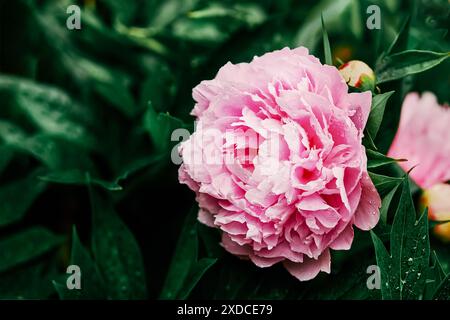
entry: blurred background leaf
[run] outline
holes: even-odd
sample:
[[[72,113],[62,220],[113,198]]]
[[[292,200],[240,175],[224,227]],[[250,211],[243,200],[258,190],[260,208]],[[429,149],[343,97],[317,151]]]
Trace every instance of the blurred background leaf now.
[[[403,98],[408,91],[433,91],[441,103],[450,102],[449,49],[448,27],[449,5],[447,0],[304,0],[185,0],[139,0],[127,2],[116,0],[20,0],[0,2],[0,298],[103,298],[122,299],[163,298],[270,299],[380,299],[380,292],[366,290],[366,267],[375,261],[370,234],[356,232],[355,247],[348,252],[333,252],[332,276],[322,275],[310,283],[297,283],[280,265],[264,270],[228,254],[220,247],[220,234],[196,222],[195,213],[187,214],[195,202],[193,193],[177,181],[177,166],[169,160],[178,142],[170,140],[173,128],[193,131],[192,88],[201,81],[214,77],[219,68],[229,61],[235,63],[249,61],[256,55],[288,46],[305,46],[318,57],[323,57],[321,14],[324,18],[331,49],[332,63],[360,59],[378,71],[379,80],[364,143],[368,148],[368,163],[372,178],[383,199],[382,213],[383,221],[374,231],[386,243],[400,198],[400,188],[405,178],[395,161],[384,156],[396,132]],[[86,292],[68,292],[65,285],[67,265],[76,262],[84,266]],[[445,274],[450,271],[450,250],[432,238],[431,245]],[[380,6],[382,25],[380,30],[366,29],[367,7],[374,4]],[[73,3],[81,7],[81,30],[67,30],[67,7]],[[410,190],[415,198],[421,190],[411,184]],[[415,67],[406,66],[406,59],[415,62]]]

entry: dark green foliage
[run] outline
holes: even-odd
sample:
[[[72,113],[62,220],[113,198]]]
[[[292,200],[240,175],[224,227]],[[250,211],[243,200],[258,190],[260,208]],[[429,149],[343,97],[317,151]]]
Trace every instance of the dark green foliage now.
[[[390,240],[390,255],[386,250],[380,239],[372,232],[378,264],[381,270],[381,287],[383,299],[423,299],[426,278],[429,266],[430,249],[428,235],[428,225],[427,212],[423,213],[417,221],[413,204],[407,178],[401,184],[402,190],[399,202],[392,226]]]
[[[54,282],[55,288],[60,298],[68,300],[81,299],[102,299],[106,298],[105,286],[101,276],[97,265],[86,248],[82,245],[74,227],[72,237],[72,244],[70,264],[79,266],[81,273],[81,290],[69,290],[66,285],[66,280],[62,283]]]
[[[7,237],[0,240],[0,273],[4,272],[29,261],[37,258],[55,247],[62,242],[60,237],[41,227],[34,227]]]
[[[216,262],[216,258],[198,258],[199,242],[197,224],[197,216],[198,208],[194,207],[187,217],[180,235],[170,267],[168,271],[168,275],[161,294],[161,299],[178,299],[187,298],[192,290],[205,272]]]
[[[100,269],[106,285],[108,297],[115,299],[144,299],[147,297],[146,278],[143,263],[139,246],[128,228],[122,222],[113,209],[110,202],[103,200],[92,187],[90,191],[91,197],[93,222],[92,223],[92,245],[95,258]]]
[[[253,299],[449,299],[450,249],[430,236],[425,212],[418,217],[412,199],[420,190],[411,184],[395,163],[402,160],[385,156],[397,128],[402,100],[408,91],[433,91],[441,103],[450,102],[449,85],[448,1],[265,0],[207,0],[74,1],[0,0],[0,299],[174,299],[178,298]],[[305,283],[298,282],[279,265],[263,269],[226,253],[220,245],[220,231],[198,224],[194,194],[177,180],[177,166],[170,161],[181,136],[172,134],[175,129],[194,130],[192,88],[202,80],[211,79],[226,62],[245,62],[268,51],[304,45],[325,64],[334,65],[336,61],[363,60],[376,72],[378,87],[374,90],[372,108],[364,134],[370,176],[382,198],[381,221],[371,233],[356,230],[352,250],[332,252],[332,272]],[[382,12],[382,30],[366,29],[366,7],[372,4],[379,5]],[[382,290],[370,290],[366,285],[367,267],[375,264],[381,268]],[[68,30],[66,9],[72,3],[81,7],[81,30]],[[74,264],[81,268],[81,290],[67,290],[67,267]]]

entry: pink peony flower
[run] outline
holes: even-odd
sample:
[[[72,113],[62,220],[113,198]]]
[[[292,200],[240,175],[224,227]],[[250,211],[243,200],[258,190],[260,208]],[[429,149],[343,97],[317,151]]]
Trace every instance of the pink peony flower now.
[[[256,57],[249,63],[234,64],[228,63],[220,69],[214,80],[201,82],[192,92],[196,103],[192,113],[197,119],[197,127],[191,138],[180,145],[180,153],[184,161],[179,170],[180,182],[187,184],[195,193],[200,209],[198,218],[203,224],[222,229],[222,245],[229,252],[242,258],[247,258],[260,267],[268,267],[280,261],[293,276],[301,280],[313,279],[320,271],[330,272],[330,249],[347,251],[351,246],[354,234],[353,225],[368,231],[378,223],[380,199],[367,173],[365,150],[361,143],[362,133],[371,107],[371,92],[349,94],[347,85],[335,67],[323,65],[304,48],[292,49],[286,48]]]
[[[429,188],[436,184],[450,180],[450,131],[448,127],[450,123],[450,111],[447,106],[440,106],[437,101],[436,97],[431,93],[426,92],[421,97],[416,93],[411,93],[406,96],[403,103],[398,131],[387,155],[394,158],[406,158],[408,161],[398,163],[406,172],[415,167],[410,174],[411,178],[422,188]]]

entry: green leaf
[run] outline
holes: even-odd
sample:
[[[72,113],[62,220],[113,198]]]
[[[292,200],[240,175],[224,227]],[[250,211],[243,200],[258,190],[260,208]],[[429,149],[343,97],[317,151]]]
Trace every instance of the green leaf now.
[[[367,286],[367,280],[370,275],[367,271],[368,266],[375,265],[375,258],[372,252],[367,249],[356,254],[350,255],[346,253],[344,262],[340,269],[334,273],[332,268],[332,274],[315,280],[308,284],[308,291],[302,299],[325,300],[356,300],[379,299],[380,294],[379,290],[370,290]],[[333,265],[334,261],[335,256],[332,256]],[[338,253],[338,252],[338,251],[332,253]]]
[[[188,17],[192,19],[205,19],[218,18],[233,19],[237,21],[242,23],[251,28],[260,25],[265,22],[267,18],[265,13],[259,5],[242,3],[233,5],[232,6],[219,4],[215,3],[217,4],[212,4],[208,7],[200,10],[192,11],[188,13]]]
[[[400,178],[387,176],[373,173],[369,171],[369,175],[380,195],[382,197],[385,195],[394,188],[400,184],[404,181],[404,178]]]
[[[349,252],[345,251],[338,251],[334,253],[334,257],[338,257],[340,254],[344,256],[345,261],[347,254],[352,255],[356,255],[363,252],[369,251],[373,246],[373,242],[371,237],[368,232],[364,232],[358,229],[354,229],[354,240],[351,248]],[[382,221],[378,221],[380,222],[371,230],[383,241],[388,241],[390,237],[391,225],[386,224]],[[340,261],[335,261],[338,263]]]
[[[194,207],[187,216],[177,243],[175,251],[160,297],[162,299],[173,299],[177,298],[190,271],[197,258],[198,251],[197,222],[197,217],[198,211],[197,207]]]
[[[108,296],[114,299],[145,299],[147,296],[147,291],[144,264],[139,246],[130,230],[121,220],[114,210],[111,203],[102,198],[95,190],[94,188],[90,187],[90,191],[92,210],[92,243],[94,255],[106,284]]]
[[[108,59],[103,56],[94,57],[85,50],[80,50],[80,44],[73,39],[86,43],[88,37],[94,29],[99,32],[95,34],[91,47],[97,46],[101,47],[104,43],[107,47],[106,52],[115,50],[119,47],[123,50],[122,54],[126,54],[127,48],[117,40],[117,34],[112,32],[110,28],[103,28],[108,30],[107,36],[99,37],[103,26],[100,20],[88,11],[83,11],[83,33],[77,34],[70,34],[65,31],[64,16],[61,16],[61,10],[65,8],[60,6],[47,6],[41,10],[36,8],[35,19],[43,35],[42,39],[50,52],[54,54],[54,62],[50,65],[54,68],[60,68],[72,82],[85,92],[97,93],[111,105],[127,117],[133,117],[140,111],[135,105],[133,96],[131,93],[132,79],[129,73],[123,70],[115,64],[107,64]]]
[[[408,16],[403,23],[399,31],[390,45],[385,54],[386,55],[402,51],[407,49],[408,39],[409,35],[409,31],[411,19],[411,15],[408,15]]]
[[[214,258],[202,258],[196,263],[190,271],[186,279],[182,289],[178,295],[177,299],[188,299],[189,295],[193,289],[209,268],[213,266],[218,260]]]
[[[399,184],[397,185],[395,185],[394,188],[385,195],[382,201],[380,212],[380,219],[386,224],[388,220],[388,212],[393,198],[399,186]]]
[[[397,224],[394,217],[394,222],[391,234],[391,253],[395,260],[397,256],[400,260],[400,267],[399,271],[400,277],[399,289],[400,299],[410,300],[413,299],[422,299],[423,297],[427,271],[428,271],[430,251],[427,212],[425,211],[417,222],[415,218],[411,221],[402,221]],[[415,211],[409,211],[409,213],[405,210],[405,215],[414,216]],[[409,222],[409,226],[403,229],[401,224]],[[401,210],[402,202],[400,202],[399,210]],[[405,201],[401,197],[400,201]],[[401,236],[398,232],[402,232]]]
[[[70,264],[78,266],[81,272],[81,289],[75,289],[69,290],[65,282],[62,284],[55,281],[53,283],[55,288],[61,300],[94,299],[105,299],[106,297],[104,283],[99,272],[97,265],[92,258],[90,254],[82,244],[77,234],[75,227],[73,227],[72,240],[72,246]],[[70,276],[68,273],[65,278]]]
[[[226,256],[221,264],[216,278],[217,280],[212,298],[216,300],[231,300],[238,299],[242,290],[245,286],[246,282],[250,280],[251,276],[251,273],[249,273],[246,265],[236,261],[235,257]],[[246,294],[245,296],[250,296]]]
[[[447,243],[444,243],[440,241],[433,241],[433,249],[436,253],[436,254],[439,259],[440,265],[442,268],[445,274],[446,275],[450,273],[450,248]]]
[[[77,185],[85,185],[89,182],[86,181],[86,172],[76,169],[72,169],[70,170],[65,170],[52,172],[39,176],[39,179],[43,181],[62,184]],[[118,191],[123,189],[117,182],[111,182],[98,178],[91,178],[90,181],[93,185],[96,185],[110,191]]]
[[[450,54],[446,52],[444,53],[439,53],[431,51],[409,50],[387,56],[382,58],[377,65],[375,71],[378,84],[402,78],[407,76],[425,71],[436,66],[448,58]]]
[[[133,17],[134,17],[139,9],[139,3],[130,3],[128,4],[120,1],[118,2],[116,1],[106,0],[103,5],[107,6],[111,11],[111,13],[114,18],[114,20],[116,20],[128,23],[132,22]]]
[[[386,156],[379,152],[370,149],[366,149],[366,153],[368,158],[367,167],[367,168],[372,169],[370,168],[375,168],[389,164],[395,163],[401,161],[407,161],[403,159],[394,159]]]
[[[242,28],[252,29],[262,25],[267,19],[266,12],[257,4],[247,3],[225,4],[220,4],[216,2],[198,10],[190,11],[185,17],[175,20],[172,27],[173,35],[183,41],[186,41],[204,46],[215,47],[223,43],[231,37],[234,33]]]
[[[323,15],[327,20],[328,28],[333,31],[338,29],[349,31],[348,25],[343,23],[343,18],[347,12],[351,12],[353,4],[354,6],[357,1],[349,0],[322,0],[308,13],[297,33],[294,38],[294,45],[301,45],[313,50],[320,40],[321,30],[321,25],[320,16]]]
[[[6,238],[0,239],[0,273],[27,262],[32,260],[50,251],[62,243],[63,238],[54,234],[45,228],[39,227],[33,227],[31,228],[14,234]]]
[[[55,256],[54,258],[20,266],[13,269],[0,275],[0,299],[28,300],[33,299],[48,299],[54,292],[54,288],[51,281],[60,274],[57,269],[58,262]]]
[[[66,289],[68,288],[62,284],[58,283],[57,281],[53,280],[52,285],[53,283],[54,288],[57,293],[59,298],[62,300],[75,300],[77,299],[76,294],[76,292],[73,292],[72,296],[70,293],[72,293]]]
[[[20,148],[24,141],[26,140],[27,136],[26,132],[16,125],[8,121],[0,120],[0,139],[6,144],[3,146],[8,148],[15,147]]]
[[[393,260],[386,249],[383,243],[373,231],[370,231],[375,250],[376,255],[377,265],[380,269],[381,287],[382,296],[383,300],[389,300],[397,298],[395,286],[399,283],[399,276],[393,268]]]
[[[109,77],[106,82],[101,82],[97,81],[94,83],[94,87],[99,94],[103,96],[106,100],[114,106],[120,111],[128,117],[132,117],[136,115],[139,111],[135,105],[134,99],[128,89],[128,85],[125,79],[123,80],[122,84],[118,83],[115,79],[118,77],[124,77],[121,73],[118,72],[111,74],[111,80]],[[110,72],[112,70],[107,70]]]
[[[435,251],[432,252],[431,259],[431,266],[428,271],[425,290],[424,299],[428,300],[432,299],[438,288],[444,279],[445,278],[445,274]]]
[[[161,42],[154,37],[152,37],[160,31],[154,28],[144,28],[132,27],[130,28],[124,25],[119,22],[115,22],[115,30],[124,37],[131,42],[149,51],[168,58],[173,58],[173,53]]]
[[[392,91],[381,94],[378,94],[372,97],[372,106],[367,123],[366,128],[372,138],[375,139],[382,121],[387,101],[394,92],[395,91]]]
[[[430,251],[428,225],[428,215],[426,209],[418,221],[416,221],[416,213],[410,191],[409,183],[409,179],[404,179],[402,186],[402,191],[397,210],[393,222],[391,234],[391,253],[394,259],[399,259],[400,283],[400,298],[407,299],[420,298],[423,293],[423,287],[425,283],[425,278],[429,262]]]
[[[174,0],[169,0],[163,2],[158,6],[151,22],[152,27],[158,29],[162,29],[168,25],[172,22],[178,17],[184,15],[193,10],[199,1],[197,0],[188,0],[181,2]]]
[[[206,253],[209,258],[222,258],[225,252],[220,244],[220,234],[219,230],[207,226],[202,224],[200,224],[197,226],[199,238],[203,241],[201,241],[205,249]]]
[[[161,112],[165,112],[169,110],[173,99],[173,95],[176,93],[177,85],[175,76],[168,65],[160,60],[155,58],[148,58],[143,61],[147,70],[148,76],[141,82],[140,87],[139,106],[147,106],[148,101],[152,101],[152,105],[155,110]]]
[[[173,130],[181,128],[186,128],[186,125],[180,120],[166,113],[156,113],[150,102],[147,111],[144,117],[144,128],[148,133],[155,147],[157,152],[168,154],[170,147],[175,143],[171,141],[171,137]]]
[[[9,148],[22,154],[26,154],[34,158],[46,166],[51,169],[58,170],[76,167],[77,168],[92,168],[92,164],[85,151],[77,145],[46,133],[40,133],[33,135],[29,135],[19,127],[9,122],[0,120],[0,138],[5,144]]]
[[[450,300],[450,274],[443,279],[439,286],[436,290],[435,294],[433,296],[433,300]]]
[[[91,148],[95,147],[95,139],[87,127],[86,124],[92,121],[92,115],[89,109],[83,107],[72,100],[69,96],[59,89],[49,86],[40,84],[24,79],[8,76],[0,76],[0,91],[5,90],[11,91],[16,97],[16,104],[27,117],[41,130],[45,132],[72,142],[84,147]]]
[[[155,154],[157,155],[152,154],[152,155],[134,159],[134,160],[127,164],[120,170],[118,175],[115,179],[116,184],[117,183],[122,180],[127,179],[130,175],[134,174],[140,170],[145,169],[143,168],[151,167],[151,170],[158,170],[158,164],[160,164],[161,160],[165,160],[164,156],[160,154]]]
[[[367,149],[377,150],[377,148],[370,133],[368,132],[367,127],[364,131],[364,135],[362,141],[363,144],[366,148]]]
[[[13,158],[14,154],[13,149],[8,146],[4,145],[0,145],[0,174],[2,174],[5,169]]]
[[[443,224],[450,223],[450,220],[448,219],[446,220],[439,221],[433,220],[429,220],[429,228],[432,229],[436,226],[439,225]]]
[[[331,50],[328,36],[325,25],[323,16],[323,12],[321,15],[321,18],[322,30],[324,53],[325,63],[329,65],[333,65]]]
[[[0,186],[0,227],[8,225],[16,222],[23,218],[23,217],[34,202],[46,188],[46,183],[38,180],[37,176],[41,169],[32,173],[27,178],[15,180],[7,184]]]
[[[378,265],[381,271],[382,289],[382,295],[383,299],[422,299],[425,292],[426,279],[429,267],[430,248],[428,234],[428,216],[426,210],[416,222],[416,214],[410,192],[408,179],[404,179],[402,183],[402,191],[398,207],[394,219],[391,231],[390,244],[390,256],[379,238],[372,232],[372,238],[374,243]]]
[[[198,244],[197,219],[198,208],[195,206],[186,218],[186,221],[179,237],[176,248],[160,297],[162,299],[183,299],[188,297],[191,291],[204,274],[218,259],[212,258],[205,258],[198,260]]]

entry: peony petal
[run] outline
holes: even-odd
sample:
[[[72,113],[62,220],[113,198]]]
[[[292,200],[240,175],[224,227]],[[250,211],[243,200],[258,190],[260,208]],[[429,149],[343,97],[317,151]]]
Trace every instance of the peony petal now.
[[[198,215],[198,221],[210,227],[215,227],[213,215],[206,210],[200,209]]]
[[[350,93],[348,96],[348,100],[350,104],[350,110],[356,112],[351,118],[355,125],[357,129],[361,131],[365,128],[369,115],[371,108],[372,95],[370,91],[366,91],[361,93]]]
[[[330,274],[331,266],[331,259],[329,250],[327,249],[319,256],[317,260],[315,259],[304,257],[304,261],[301,263],[297,263],[287,260],[284,261],[283,264],[288,271],[292,275],[301,281],[306,281],[315,278],[320,271],[323,271]]]
[[[354,232],[352,224],[350,223],[329,246],[331,249],[338,250],[349,250],[351,247],[354,237]]]
[[[301,198],[297,204],[296,207],[300,210],[314,211],[323,210],[329,209],[330,207],[324,200],[321,196],[317,194],[314,194],[309,196]]]
[[[187,185],[190,189],[194,191],[198,191],[199,190],[199,186],[198,183],[193,180],[190,176],[184,164],[182,164],[179,169],[178,172],[179,175],[178,175],[180,183],[183,183]]]
[[[248,247],[242,246],[237,243],[231,239],[231,238],[228,234],[224,233],[222,235],[222,240],[221,245],[229,252],[235,255],[242,256],[247,256],[249,255],[251,251]]]
[[[284,260],[284,258],[283,257],[269,258],[259,256],[254,254],[250,254],[249,257],[252,262],[257,266],[261,268],[264,268],[269,267],[279,262]]]
[[[354,223],[359,229],[364,230],[369,230],[376,226],[379,220],[379,209],[381,206],[381,200],[379,195],[368,174],[365,172],[362,176],[361,183],[362,191],[360,201],[356,210],[354,217]]]
[[[319,210],[314,213],[314,215],[319,222],[326,228],[331,228],[335,227],[342,217],[337,213],[335,209],[331,208],[327,210]]]

